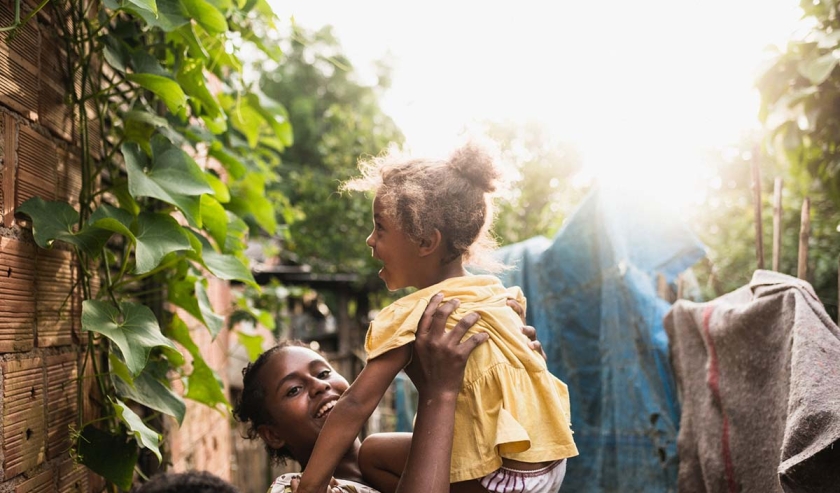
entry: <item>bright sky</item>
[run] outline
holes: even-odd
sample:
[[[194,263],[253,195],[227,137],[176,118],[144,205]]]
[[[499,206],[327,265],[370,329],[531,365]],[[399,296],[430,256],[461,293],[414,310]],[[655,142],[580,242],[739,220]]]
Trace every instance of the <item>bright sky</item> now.
[[[393,85],[383,102],[384,110],[395,119],[415,152],[436,154],[450,149],[466,125],[484,119],[541,120],[560,140],[571,141],[580,147],[589,173],[625,184],[661,175],[662,185],[704,179],[697,150],[736,142],[742,131],[757,126],[758,97],[752,83],[767,54],[768,44],[783,45],[795,28],[799,17],[798,0],[708,0],[701,2],[676,2],[672,0],[608,1],[603,2],[524,0],[513,2],[460,0],[405,2],[390,0],[273,0],[274,10],[283,20],[294,16],[299,24],[312,28],[330,23],[351,61],[363,74],[370,73],[370,62],[390,54],[395,62]]]

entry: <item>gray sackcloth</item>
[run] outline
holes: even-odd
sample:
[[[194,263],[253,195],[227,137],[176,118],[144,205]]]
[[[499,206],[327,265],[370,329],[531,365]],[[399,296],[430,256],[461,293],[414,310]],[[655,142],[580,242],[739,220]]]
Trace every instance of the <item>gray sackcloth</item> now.
[[[840,492],[840,332],[807,282],[776,272],[757,270],[749,285],[707,303],[678,301],[665,317],[664,324],[670,340],[670,352],[677,379],[682,411],[678,441],[679,461],[678,488],[683,493],[709,493]]]

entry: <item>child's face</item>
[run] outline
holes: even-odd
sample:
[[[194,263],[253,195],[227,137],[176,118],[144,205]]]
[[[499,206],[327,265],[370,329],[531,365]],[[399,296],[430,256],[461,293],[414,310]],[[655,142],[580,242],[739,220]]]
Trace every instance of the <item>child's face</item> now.
[[[407,237],[398,227],[396,222],[390,217],[384,213],[384,208],[378,196],[373,202],[373,214],[374,228],[366,242],[371,249],[373,257],[382,262],[383,266],[378,275],[386,284],[387,288],[391,291],[416,285],[415,276],[417,262],[419,258],[419,246]]]
[[[321,355],[307,348],[291,346],[283,348],[276,352],[261,370],[260,380],[265,394],[265,405],[271,418],[271,424],[262,426],[270,428],[272,444],[262,430],[261,434],[268,443],[276,448],[284,445],[288,447],[295,457],[301,457],[310,452],[328,416],[339,397],[347,390],[349,384]]]

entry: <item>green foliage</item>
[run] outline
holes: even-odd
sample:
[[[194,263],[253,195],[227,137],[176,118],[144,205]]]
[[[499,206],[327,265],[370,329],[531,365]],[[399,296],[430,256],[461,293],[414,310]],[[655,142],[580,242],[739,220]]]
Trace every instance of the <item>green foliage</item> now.
[[[715,164],[715,178],[707,184],[705,204],[693,210],[689,218],[692,228],[707,247],[707,260],[695,266],[694,270],[700,283],[703,299],[711,299],[748,284],[757,265],[755,238],[754,194],[752,187],[752,162],[756,157],[752,154],[759,139],[747,137],[741,146],[728,148],[718,153],[711,153],[705,158]],[[787,165],[763,155],[757,157],[761,165],[762,217],[765,269],[772,269],[772,235],[773,186],[776,176],[783,179],[781,229],[781,251],[779,271],[793,276],[797,275],[799,234],[803,197],[811,196],[811,234],[809,242],[809,258],[808,279],[830,314],[837,314],[837,259],[840,255],[836,226],[840,221],[840,211],[825,194],[816,193],[808,184],[795,179]]]
[[[265,94],[288,105],[291,121],[295,131],[295,141],[284,153],[284,165],[280,171],[280,179],[267,188],[269,195],[280,194],[297,210],[297,215],[278,215],[278,222],[287,224],[284,254],[302,263],[310,264],[317,272],[356,272],[378,284],[375,274],[378,269],[372,261],[365,240],[371,228],[370,199],[360,194],[339,194],[338,189],[341,182],[357,175],[357,161],[360,156],[377,155],[392,143],[401,144],[403,136],[391,119],[383,114],[378,101],[384,86],[368,86],[360,82],[328,26],[316,32],[297,30],[285,52],[283,63],[274,71],[263,76],[261,87]],[[386,80],[386,68],[379,80]]]
[[[772,64],[760,78],[757,84],[761,93],[761,117],[769,131],[768,149],[789,163],[798,178],[808,180],[812,189],[818,193],[824,193],[840,208],[840,114],[836,111],[840,101],[840,50],[840,18],[837,4],[833,1],[818,1],[803,0],[800,5],[805,17],[813,22],[813,27],[802,39],[790,41],[784,52],[778,54]]]
[[[554,141],[549,135],[548,130],[538,123],[533,121],[520,125],[509,122],[500,123],[486,122],[483,130],[489,138],[499,144],[502,161],[507,165],[510,176],[509,189],[504,200],[499,201],[496,221],[493,230],[501,244],[516,243],[538,235],[552,237],[559,229],[565,219],[576,207],[587,191],[589,187],[576,186],[572,179],[580,170],[581,162],[574,148],[570,145]]]
[[[109,433],[90,424],[84,427],[77,440],[75,455],[77,460],[123,490],[128,491],[132,484],[134,468],[140,452],[134,439],[127,440],[124,433]]]
[[[221,382],[205,361],[184,322],[172,314],[155,315],[162,306],[143,302],[162,298],[191,314],[215,337],[222,328],[223,318],[212,311],[204,271],[222,279],[241,281],[257,289],[243,253],[249,229],[261,228],[271,235],[276,227],[274,204],[265,198],[265,186],[274,182],[280,152],[292,143],[291,126],[286,110],[277,102],[268,100],[244,80],[239,54],[245,50],[276,61],[278,56],[274,18],[265,0],[242,2],[195,0],[106,0],[97,12],[90,2],[52,2],[58,30],[68,57],[67,98],[78,118],[82,155],[82,188],[77,209],[67,203],[30,199],[16,211],[30,218],[34,237],[40,248],[52,248],[61,243],[75,251],[81,267],[82,330],[89,334],[86,363],[93,366],[102,416],[88,423],[80,413],[74,454],[77,460],[125,491],[130,488],[140,446],[161,459],[160,434],[147,424],[155,412],[171,415],[181,423],[187,407],[169,385],[173,376],[185,381],[186,397],[222,410],[229,406]],[[175,342],[189,354],[188,362]]]
[[[837,271],[840,254],[840,167],[840,113],[836,110],[840,104],[840,15],[840,6],[834,1],[817,1],[803,0],[799,5],[811,28],[801,38],[790,41],[783,52],[779,53],[756,83],[762,96],[760,116],[768,132],[765,148],[771,159],[778,160],[787,167],[778,173],[784,177],[788,198],[798,205],[806,195],[812,201],[809,278],[829,311],[837,312]],[[785,245],[783,250],[795,255],[798,239],[797,235],[789,234],[791,245]],[[798,210],[794,209],[785,218],[785,224],[799,224]]]

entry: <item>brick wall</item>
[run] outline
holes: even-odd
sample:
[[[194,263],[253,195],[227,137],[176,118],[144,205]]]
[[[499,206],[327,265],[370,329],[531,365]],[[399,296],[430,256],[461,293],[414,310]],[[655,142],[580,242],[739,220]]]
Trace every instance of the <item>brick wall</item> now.
[[[70,438],[69,426],[76,422],[78,406],[76,387],[83,339],[79,331],[80,298],[73,290],[76,272],[72,252],[58,248],[48,251],[38,249],[25,229],[16,224],[13,211],[20,203],[33,196],[77,202],[80,184],[80,171],[76,138],[69,111],[63,101],[63,83],[58,61],[61,54],[53,38],[50,17],[42,15],[28,24],[9,42],[7,33],[0,33],[0,442],[0,492],[87,492],[90,484],[86,469],[74,464],[69,456]],[[13,23],[13,4],[7,0],[0,2],[0,27]],[[24,1],[20,12],[24,17],[34,6]]]
[[[101,479],[71,461],[68,451],[71,443],[69,425],[75,423],[78,409],[76,386],[85,341],[80,331],[81,296],[72,292],[77,274],[73,254],[67,249],[40,250],[35,245],[25,225],[16,223],[14,209],[33,195],[77,204],[81,181],[79,139],[72,113],[64,102],[63,53],[47,11],[32,19],[10,42],[7,33],[0,33],[0,444],[0,493],[57,492],[61,493],[99,491]],[[232,435],[229,416],[189,401],[187,416],[180,429],[173,421],[168,425],[165,443],[174,470],[208,470],[229,480]],[[194,337],[209,365],[224,378],[228,352],[227,331],[211,342],[207,330],[192,323]],[[224,314],[230,303],[229,284],[212,280],[210,294],[214,306]],[[13,2],[0,0],[0,27],[13,24]],[[34,3],[22,0],[21,17],[34,9]]]

